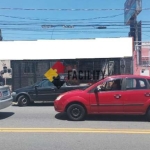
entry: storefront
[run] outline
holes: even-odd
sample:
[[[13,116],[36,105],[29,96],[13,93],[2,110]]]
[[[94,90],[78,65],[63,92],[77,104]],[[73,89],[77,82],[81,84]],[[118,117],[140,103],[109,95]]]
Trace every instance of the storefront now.
[[[78,72],[80,71],[88,73],[87,72],[99,71],[99,77],[95,76],[94,81],[90,78],[90,80],[87,76],[87,78],[77,79],[77,80],[76,84],[81,83],[85,83],[94,82],[104,76],[106,76],[118,74],[132,74],[132,65],[131,67],[132,62],[132,58],[124,58],[124,64],[122,64],[122,59],[120,58],[110,58],[108,59],[101,58],[97,59],[75,59],[47,60],[33,60],[35,61],[28,60],[12,60],[11,63],[11,67],[13,71],[12,74],[12,88],[13,90],[21,87],[32,85],[32,84],[45,78],[44,74],[58,61],[60,61],[64,66],[65,67],[64,72],[69,77],[68,72],[71,70],[75,70]],[[70,83],[75,84],[72,77],[69,80]]]

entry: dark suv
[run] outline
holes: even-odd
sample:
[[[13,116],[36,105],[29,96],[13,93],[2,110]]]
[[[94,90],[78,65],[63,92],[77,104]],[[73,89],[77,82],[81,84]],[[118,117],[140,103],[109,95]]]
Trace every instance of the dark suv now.
[[[90,85],[82,85],[84,86],[78,85],[71,85],[66,82],[59,88],[57,87],[51,82],[47,79],[43,79],[43,80],[36,83],[30,86],[25,87],[21,88],[18,89],[12,92],[13,100],[13,102],[18,102],[18,105],[21,106],[26,106],[32,103],[34,103],[34,101],[49,101],[53,102],[56,98],[56,97],[65,92],[77,89],[84,89],[88,87]]]

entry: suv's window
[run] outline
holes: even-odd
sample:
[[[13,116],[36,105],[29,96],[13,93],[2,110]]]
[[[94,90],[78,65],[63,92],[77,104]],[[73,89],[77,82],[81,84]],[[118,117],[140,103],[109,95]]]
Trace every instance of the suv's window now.
[[[48,87],[53,86],[55,85],[48,80],[44,80],[38,85],[41,87]]]
[[[143,89],[147,89],[147,85],[148,87],[146,80],[145,79],[133,78],[127,78],[126,81],[126,90],[130,90]]]

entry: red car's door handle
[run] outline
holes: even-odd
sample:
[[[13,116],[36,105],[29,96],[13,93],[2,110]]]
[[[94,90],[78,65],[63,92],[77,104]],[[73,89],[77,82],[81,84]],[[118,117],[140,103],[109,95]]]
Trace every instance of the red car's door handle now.
[[[145,93],[146,98],[147,97],[150,97],[150,93]]]
[[[113,96],[117,99],[118,99],[122,96],[119,94],[117,94]]]

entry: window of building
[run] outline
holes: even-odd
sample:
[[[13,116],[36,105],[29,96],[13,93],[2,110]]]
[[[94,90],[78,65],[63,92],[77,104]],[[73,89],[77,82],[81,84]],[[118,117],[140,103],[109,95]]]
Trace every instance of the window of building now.
[[[32,62],[24,62],[23,65],[23,72],[26,73],[35,73],[34,63]]]
[[[150,64],[149,57],[142,57],[142,63],[141,61],[142,65],[143,66],[149,66]]]

